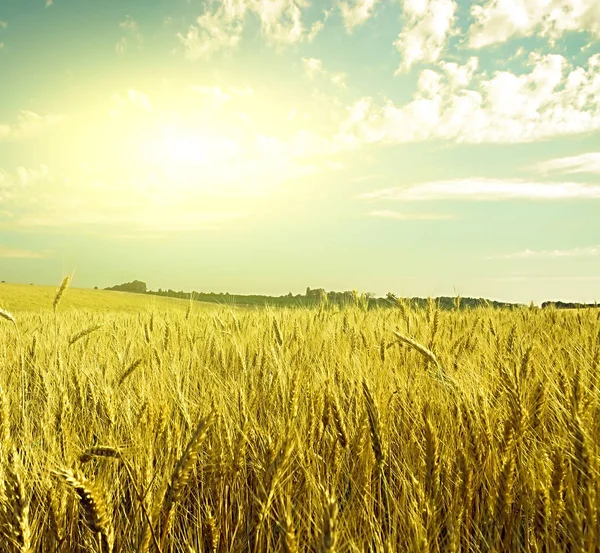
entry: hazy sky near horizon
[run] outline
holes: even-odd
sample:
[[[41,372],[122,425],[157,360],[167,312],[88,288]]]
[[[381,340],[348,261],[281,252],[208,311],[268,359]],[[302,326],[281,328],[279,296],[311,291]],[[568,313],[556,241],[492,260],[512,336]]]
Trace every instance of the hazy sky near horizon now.
[[[74,271],[74,286],[101,287],[135,279],[145,280],[149,287],[237,293],[303,293],[306,287],[426,296],[459,294],[513,301],[600,301],[600,3],[596,0],[59,0],[1,0],[0,5],[0,281],[53,284]]]

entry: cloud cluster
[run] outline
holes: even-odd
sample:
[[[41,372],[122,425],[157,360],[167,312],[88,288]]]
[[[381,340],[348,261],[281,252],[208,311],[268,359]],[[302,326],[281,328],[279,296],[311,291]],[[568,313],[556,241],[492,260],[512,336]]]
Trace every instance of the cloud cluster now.
[[[363,24],[374,15],[375,8],[379,0],[340,0],[339,5],[339,9],[346,29],[348,33],[352,33],[354,28]]]
[[[479,48],[506,41],[511,38],[519,36],[524,37],[539,34],[552,40],[570,31],[588,31],[592,36],[600,37],[600,3],[596,0],[486,0],[471,6],[471,16],[474,20],[468,31],[468,43],[471,48]]]
[[[441,61],[438,70],[426,69],[420,72],[415,95],[408,104],[398,105],[389,100],[383,105],[377,105],[371,96],[363,98],[349,108],[344,130],[353,143],[404,143],[434,139],[443,139],[466,143],[521,143],[600,130],[600,53],[589,58],[585,67],[572,67],[563,56],[556,54],[541,55],[533,53],[529,56],[527,72],[497,71],[490,77],[484,72],[477,73],[478,59],[473,56],[463,65]]]
[[[441,55],[448,38],[457,32],[454,28],[458,4],[453,0],[403,0],[403,14],[405,22],[403,28],[394,44],[402,57],[401,64],[396,73],[407,71],[416,63],[431,63],[437,61]]]
[[[234,49],[240,42],[247,17],[251,14],[255,15],[259,20],[262,34],[270,44],[276,46],[306,42],[312,42],[323,27],[323,21],[317,20],[308,28],[302,20],[303,10],[310,5],[307,0],[212,0],[205,8],[204,12],[197,18],[195,24],[190,26],[187,32],[178,35],[188,58],[194,60],[209,57],[218,51]]]

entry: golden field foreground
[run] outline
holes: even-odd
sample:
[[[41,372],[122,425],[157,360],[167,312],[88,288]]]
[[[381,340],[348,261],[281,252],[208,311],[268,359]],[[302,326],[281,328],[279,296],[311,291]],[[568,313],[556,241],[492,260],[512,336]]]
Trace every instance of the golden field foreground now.
[[[4,552],[114,552],[427,551],[551,551],[588,552],[599,551],[600,310],[565,311],[532,309],[439,312],[433,304],[422,312],[403,307],[368,311],[361,309],[236,310],[222,307],[158,308],[152,312],[124,313],[65,308],[69,289],[41,312],[0,312],[0,441],[1,467],[0,550]]]

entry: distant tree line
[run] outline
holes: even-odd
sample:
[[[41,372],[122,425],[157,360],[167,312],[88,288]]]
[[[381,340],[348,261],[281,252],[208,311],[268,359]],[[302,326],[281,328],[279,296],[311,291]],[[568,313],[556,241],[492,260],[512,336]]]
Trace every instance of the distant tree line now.
[[[597,303],[592,304],[580,303],[567,302],[557,301],[548,301],[542,303],[542,308],[570,309],[595,308],[600,307]]]
[[[290,292],[286,295],[278,296],[234,294],[219,292],[199,292],[195,291],[187,292],[168,289],[148,290],[145,282],[134,279],[134,281],[106,288],[108,290],[138,293],[195,301],[252,306],[308,307],[317,306],[332,306],[345,307],[356,306],[366,309],[398,307],[402,306],[419,309],[427,307],[429,299],[416,297],[410,298],[399,298],[392,293],[388,293],[385,297],[376,297],[372,294],[355,291],[327,291],[322,288],[312,289],[308,287],[304,295],[298,294],[294,295]],[[523,307],[519,304],[499,302],[480,298],[440,297],[433,299],[441,310],[468,309],[486,306],[496,308],[508,308]]]

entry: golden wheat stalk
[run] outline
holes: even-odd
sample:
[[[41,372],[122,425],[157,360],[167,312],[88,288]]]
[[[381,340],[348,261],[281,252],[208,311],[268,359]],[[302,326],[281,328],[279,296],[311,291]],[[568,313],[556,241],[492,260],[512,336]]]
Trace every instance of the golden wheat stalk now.
[[[162,550],[165,539],[171,523],[173,509],[180,500],[189,479],[193,467],[199,455],[204,440],[210,427],[214,421],[216,415],[213,410],[208,415],[200,420],[190,441],[175,467],[168,487],[163,500],[158,522],[160,526],[160,532],[156,532],[160,537],[160,544]]]
[[[334,495],[328,492],[326,492],[325,505],[323,521],[323,536],[322,540],[321,553],[333,553],[336,551],[337,535],[337,524],[338,506]]]
[[[69,469],[59,469],[51,472],[76,492],[79,498],[79,502],[84,514],[84,519],[87,526],[93,533],[100,534],[103,548],[107,553],[112,553],[114,542],[114,530],[110,519],[108,507],[108,501],[104,493],[92,482],[87,479],[84,475]]]
[[[56,311],[61,300],[65,292],[69,285],[72,276],[68,276],[63,279],[59,288],[54,298],[53,303],[53,307],[54,311]]]
[[[25,420],[25,364],[21,334],[15,318],[11,313],[4,309],[0,309],[0,318],[12,323],[14,325],[18,340],[19,346],[21,381],[21,419]]]
[[[0,308],[0,318],[1,318],[10,322],[16,325],[16,320],[14,316],[8,311]]]
[[[29,502],[26,498],[22,479],[20,474],[21,470],[19,456],[14,446],[9,453],[8,458],[8,465],[4,479],[4,493],[7,504],[4,508],[5,517],[11,529],[10,534],[18,548],[18,553],[29,553],[32,551],[31,546],[31,539],[32,535],[29,520]]]
[[[8,398],[1,386],[0,388],[0,447],[7,448],[11,440],[11,429],[10,412]]]
[[[438,374],[437,375],[440,380],[445,383],[457,386],[456,380],[449,376],[441,363],[433,352],[429,349],[415,340],[409,337],[404,335],[397,331],[393,331],[393,333],[400,342],[408,345],[418,352],[426,359],[431,362],[436,366]]]
[[[92,458],[97,457],[110,458],[121,459],[122,455],[121,451],[117,448],[110,446],[104,446],[100,445],[89,448],[79,456],[79,461],[84,464],[92,460]]]
[[[343,418],[337,397],[338,396],[332,395],[329,400],[333,417],[334,422],[338,435],[340,444],[344,449],[348,444],[348,440],[346,427]]]
[[[96,324],[87,328],[72,336],[69,340],[69,346],[71,346],[81,339],[102,328],[103,324]]]
[[[141,366],[144,360],[143,358],[138,358],[132,362],[129,366],[122,374],[119,378],[117,382],[117,386],[121,386],[126,379],[138,368]]]
[[[363,380],[363,390],[371,434],[372,447],[377,463],[378,469],[382,468],[386,458],[383,442],[382,429],[379,410],[376,402],[366,381]]]

